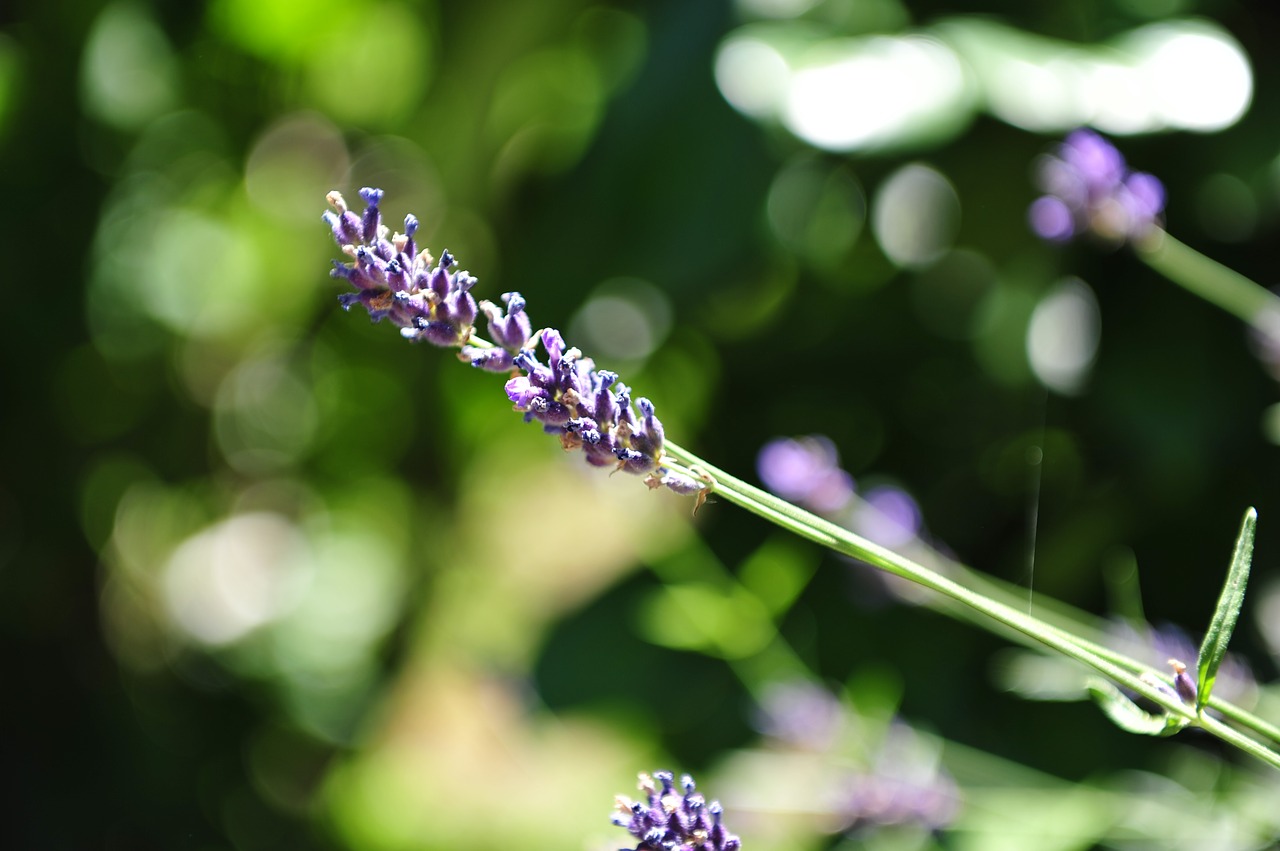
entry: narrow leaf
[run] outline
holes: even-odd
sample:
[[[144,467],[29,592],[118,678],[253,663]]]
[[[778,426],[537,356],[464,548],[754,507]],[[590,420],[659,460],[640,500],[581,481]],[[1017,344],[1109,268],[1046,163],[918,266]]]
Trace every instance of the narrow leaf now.
[[[1219,667],[1224,657],[1243,602],[1253,551],[1257,513],[1254,508],[1249,508],[1245,514],[1236,543],[1229,571],[1210,624],[1199,651],[1197,691],[1197,712],[1208,702]]]
[[[1112,683],[1100,680],[1092,680],[1088,685],[1090,695],[1094,701],[1113,723],[1125,731],[1140,735],[1169,736],[1184,728],[1188,722],[1185,718],[1174,715],[1149,713],[1139,706]]]

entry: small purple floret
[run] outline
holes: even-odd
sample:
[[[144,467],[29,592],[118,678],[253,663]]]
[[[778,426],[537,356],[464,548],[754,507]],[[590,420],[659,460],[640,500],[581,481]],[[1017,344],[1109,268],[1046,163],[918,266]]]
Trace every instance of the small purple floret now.
[[[837,512],[848,504],[854,494],[854,481],[848,473],[839,467],[839,457],[834,445],[829,439],[821,436],[812,436],[797,439],[783,438],[769,442],[761,449],[757,458],[757,472],[766,488],[781,497],[816,512],[827,514]]]
[[[882,485],[864,492],[864,506],[853,514],[852,523],[854,531],[876,543],[891,549],[903,546],[917,537],[920,533],[922,522],[922,513],[916,501],[906,491],[891,485]]]

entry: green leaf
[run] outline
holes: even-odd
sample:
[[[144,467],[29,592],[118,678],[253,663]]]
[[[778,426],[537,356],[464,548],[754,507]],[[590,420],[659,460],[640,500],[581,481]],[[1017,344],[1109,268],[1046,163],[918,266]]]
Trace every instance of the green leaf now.
[[[1156,736],[1170,736],[1182,729],[1190,722],[1183,717],[1169,714],[1155,714],[1145,711],[1113,684],[1103,680],[1091,680],[1088,685],[1090,696],[1109,719],[1123,730],[1134,734]]]
[[[1256,509],[1251,507],[1246,511],[1236,543],[1229,571],[1210,624],[1199,651],[1197,693],[1197,711],[1203,708],[1209,700],[1218,669],[1224,657],[1242,605],[1252,558],[1257,516]]]

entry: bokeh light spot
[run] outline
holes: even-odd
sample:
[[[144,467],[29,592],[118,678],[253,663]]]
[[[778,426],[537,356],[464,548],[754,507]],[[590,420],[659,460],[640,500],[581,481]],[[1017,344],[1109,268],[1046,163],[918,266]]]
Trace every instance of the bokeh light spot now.
[[[343,27],[349,15],[364,15],[368,5],[362,0],[243,0],[212,0],[207,13],[212,28],[240,47],[259,57],[282,64],[295,62],[301,50],[325,34]],[[336,54],[331,61],[341,63]]]
[[[955,189],[946,177],[931,167],[917,163],[906,165],[888,177],[879,187],[872,210],[872,227],[878,241],[886,256],[898,266],[906,268],[921,268],[929,265],[945,254],[950,247],[959,225],[960,203]]]
[[[727,39],[718,51],[715,61],[715,77],[721,93],[733,107],[748,116],[759,119],[772,117],[778,110],[785,97],[790,78],[790,69],[786,60],[778,50],[765,41],[745,36]]]
[[[215,646],[229,644],[277,618],[296,602],[311,573],[306,543],[291,522],[280,516],[266,512],[233,516],[187,539],[176,549],[164,567],[163,592],[168,612],[175,626],[195,641]]]
[[[229,225],[226,219],[191,210],[176,209],[155,221],[149,261],[143,265],[134,293],[147,311],[155,318],[181,333],[199,336],[212,336],[237,330],[255,319],[258,306],[255,296],[260,290],[261,268],[253,244]]]
[[[1066,395],[1078,393],[1083,387],[1096,354],[1100,336],[1100,310],[1092,290],[1081,280],[1070,278],[1058,284],[1036,306],[1027,329],[1026,347],[1030,365],[1037,378],[1048,388]]]
[[[230,464],[241,472],[258,474],[274,472],[295,462],[309,450],[318,426],[318,408],[309,385],[292,371],[287,361],[273,353],[245,360],[226,377],[217,394],[214,411],[215,434],[220,448]]]
[[[385,126],[403,119],[419,104],[434,74],[434,48],[420,16],[399,4],[380,4],[343,17],[348,24],[313,42],[306,64],[304,82],[316,106],[339,122],[360,125]]]
[[[599,358],[611,358],[627,361],[637,361],[646,358],[665,340],[671,324],[671,307],[666,294],[646,281],[632,278],[608,280],[596,289],[575,316],[570,327],[570,339],[580,340],[583,347]]]
[[[504,70],[494,89],[487,130],[500,145],[501,151],[493,172],[507,179],[530,170],[552,173],[566,168],[576,162],[594,135],[604,105],[605,87],[599,67],[587,52],[577,46],[547,49],[525,57]]]
[[[178,79],[176,62],[165,34],[144,9],[132,3],[116,3],[105,8],[95,21],[86,43],[81,73],[81,94],[87,111],[113,126],[134,129],[173,107],[177,99]]]
[[[852,249],[862,229],[866,215],[866,201],[860,185],[848,169],[824,167],[817,159],[801,158],[787,165],[776,175],[769,191],[766,209],[770,226],[778,239],[801,256],[824,265],[834,264]]]
[[[989,112],[1013,125],[1043,132],[1059,132],[1087,124],[1111,134],[1131,134],[1169,129],[1218,130],[1237,122],[1251,102],[1253,82],[1248,60],[1240,45],[1221,27],[1198,20],[1171,20],[1131,30],[1106,43],[1082,44],[1041,37],[986,18],[958,17],[938,23],[934,29],[972,68]]]
[[[1121,47],[1132,52],[1145,95],[1153,102],[1163,122],[1170,127],[1202,131],[1219,130],[1234,124],[1244,113],[1252,99],[1252,74],[1247,57],[1239,44],[1224,31],[1194,22],[1178,22],[1144,27],[1122,42]]]
[[[349,166],[346,147],[338,128],[325,118],[312,112],[284,116],[261,135],[250,153],[245,166],[245,184],[248,195],[255,205],[281,220],[302,223],[316,219],[316,187],[335,187],[341,185]]]
[[[880,36],[829,44],[825,59],[796,70],[791,79],[782,118],[785,125],[800,138],[820,148],[842,151],[885,147],[948,134],[968,120],[971,100],[965,71],[951,49],[935,39],[918,36],[892,38]]]

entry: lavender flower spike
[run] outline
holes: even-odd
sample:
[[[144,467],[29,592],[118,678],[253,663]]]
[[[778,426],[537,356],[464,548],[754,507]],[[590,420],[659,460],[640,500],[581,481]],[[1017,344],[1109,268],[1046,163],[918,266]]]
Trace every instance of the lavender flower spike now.
[[[614,823],[627,829],[639,842],[632,851],[738,851],[741,847],[740,839],[726,830],[722,823],[723,810],[718,801],[708,804],[696,788],[691,776],[683,774],[678,790],[671,772],[659,771],[651,775],[641,773],[639,787],[646,797],[644,801],[634,802],[623,796],[617,797]]]
[[[476,280],[465,272],[449,272],[454,261],[447,251],[443,252],[438,266],[432,271],[433,258],[426,249],[416,253],[413,235],[419,225],[416,218],[408,216],[405,221],[406,234],[391,234],[381,220],[380,206],[382,190],[366,187],[359,192],[367,205],[363,215],[357,216],[349,210],[342,195],[336,191],[329,193],[328,200],[337,212],[324,215],[342,252],[355,262],[347,264],[336,263],[331,276],[347,280],[357,290],[339,296],[344,309],[359,304],[365,308],[374,322],[389,318],[407,339],[427,341],[439,346],[462,346],[469,339],[478,309],[469,292]]]
[[[1032,204],[1028,214],[1032,229],[1045,240],[1065,242],[1084,232],[1091,232],[1107,241],[1118,242],[1140,239],[1160,224],[1165,201],[1164,185],[1152,175],[1130,170],[1118,150],[1100,135],[1088,129],[1079,129],[1070,134],[1059,148],[1056,155],[1045,156],[1038,165],[1036,178],[1040,188],[1047,193]]]
[[[391,234],[381,219],[382,190],[366,187],[359,192],[367,207],[358,215],[347,207],[344,197],[334,190],[327,197],[334,210],[322,216],[349,263],[334,262],[333,277],[347,281],[354,290],[338,297],[345,309],[361,304],[375,321],[389,318],[405,338],[459,349],[459,359],[481,369],[511,375],[505,387],[508,398],[528,421],[538,421],[547,432],[558,435],[564,450],[580,450],[589,464],[646,476],[648,485],[697,496],[697,506],[705,500],[711,481],[709,476],[695,477],[664,459],[664,429],[648,399],[638,399],[639,416],[632,407],[629,387],[619,382],[617,373],[596,370],[593,361],[567,345],[558,330],[548,328],[534,334],[524,298],[514,291],[500,296],[506,311],[489,301],[476,302],[470,292],[478,281],[466,271],[454,271],[455,259],[446,249],[437,262],[425,248],[418,252],[414,237],[420,222],[411,214],[404,219],[404,233]],[[483,312],[492,341],[476,337],[474,323]],[[534,350],[539,342],[547,358],[544,365]]]

